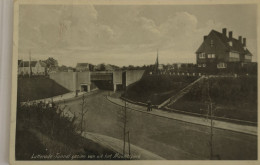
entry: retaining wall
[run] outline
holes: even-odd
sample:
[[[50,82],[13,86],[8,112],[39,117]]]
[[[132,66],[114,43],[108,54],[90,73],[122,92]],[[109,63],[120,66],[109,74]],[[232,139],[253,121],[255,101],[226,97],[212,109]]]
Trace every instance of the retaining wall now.
[[[50,79],[54,80],[54,81],[62,86],[67,89],[71,91],[75,91],[76,89],[76,72],[59,72],[55,73],[51,73],[50,75]]]
[[[128,70],[130,71],[126,71],[126,86],[127,86],[135,82],[140,80],[142,77],[145,71],[143,70]]]

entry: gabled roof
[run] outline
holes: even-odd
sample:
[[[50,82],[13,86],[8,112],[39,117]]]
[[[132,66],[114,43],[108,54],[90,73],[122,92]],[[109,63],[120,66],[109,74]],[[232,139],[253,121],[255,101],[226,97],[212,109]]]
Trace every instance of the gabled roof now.
[[[39,61],[39,62],[42,67],[46,67],[46,63],[42,61]]]
[[[19,67],[29,67],[30,64],[32,66],[30,67],[35,67],[38,61],[30,61],[32,62],[26,61],[21,61],[19,65]],[[46,67],[46,65],[43,61],[39,61],[39,62],[42,67]]]
[[[212,30],[209,34],[208,36],[213,34],[214,35],[219,39],[224,46],[227,51],[236,52],[244,54],[247,54],[252,55],[250,51],[246,48],[245,50],[243,45],[238,39],[232,38],[231,39],[222,33],[218,32],[219,31]],[[200,51],[204,48],[202,47],[203,43],[202,44],[196,52],[202,52]],[[229,45],[230,40],[232,42],[232,46]]]

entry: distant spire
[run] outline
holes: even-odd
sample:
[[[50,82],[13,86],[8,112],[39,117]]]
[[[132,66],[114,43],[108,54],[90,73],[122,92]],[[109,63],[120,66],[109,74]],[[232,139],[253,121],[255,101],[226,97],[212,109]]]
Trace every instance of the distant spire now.
[[[157,56],[155,64],[155,71],[157,74],[158,71],[159,63],[159,59],[158,55],[159,57],[158,48],[157,51]]]

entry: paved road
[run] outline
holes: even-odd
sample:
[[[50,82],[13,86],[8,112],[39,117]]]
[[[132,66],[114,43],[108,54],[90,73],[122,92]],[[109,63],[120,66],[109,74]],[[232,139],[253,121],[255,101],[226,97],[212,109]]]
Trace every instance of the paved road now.
[[[170,119],[163,118],[147,114],[129,110],[128,113],[128,128],[130,132],[130,139],[132,144],[145,149],[158,155],[166,159],[176,160],[193,159],[209,159],[209,151],[210,151],[208,143],[210,138],[209,135],[209,128],[207,127]],[[105,97],[108,93],[108,91],[100,91],[86,97],[89,110],[85,117],[85,131],[96,133],[119,139],[123,139],[123,133],[122,124],[120,116],[123,108],[108,101]],[[214,146],[213,150],[215,155],[219,155],[221,159],[229,160],[238,159],[236,160],[247,159],[257,159],[257,136],[233,132],[225,130],[214,129]],[[81,99],[75,100],[66,103],[77,116],[80,109]]]

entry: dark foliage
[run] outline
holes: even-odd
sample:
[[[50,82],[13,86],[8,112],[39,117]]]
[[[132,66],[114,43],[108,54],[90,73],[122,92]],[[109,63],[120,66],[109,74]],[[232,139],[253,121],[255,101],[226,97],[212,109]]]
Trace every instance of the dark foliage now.
[[[77,124],[75,123],[76,119],[75,117],[68,117],[64,116],[62,109],[55,105],[51,107],[47,106],[42,103],[31,105],[18,105],[17,118],[16,146],[16,159],[21,160],[29,160],[32,154],[48,154],[43,145],[29,130],[36,130],[40,132],[55,141],[60,142],[66,145],[67,147],[75,149],[83,152],[82,154],[90,155],[93,154],[99,155],[100,154],[111,154],[115,153],[111,151],[90,140],[84,138],[77,133]],[[78,152],[73,154],[79,154]]]
[[[24,78],[19,78],[18,81],[18,94],[19,100],[23,102],[24,101],[41,99],[45,98],[49,98],[54,96],[61,95],[70,91],[58,84],[54,81],[46,77],[42,77],[44,76],[40,77]]]
[[[207,109],[205,103],[207,100],[207,84],[208,82],[210,87],[209,94],[216,108],[215,109],[214,115],[219,117],[223,117],[244,120],[255,122],[257,122],[257,76],[240,76],[242,77],[232,78],[225,77],[221,78],[220,77],[216,78],[210,78],[209,80],[205,80],[195,85],[186,95],[171,106],[171,108],[197,113],[204,114],[206,113],[205,109]]]

